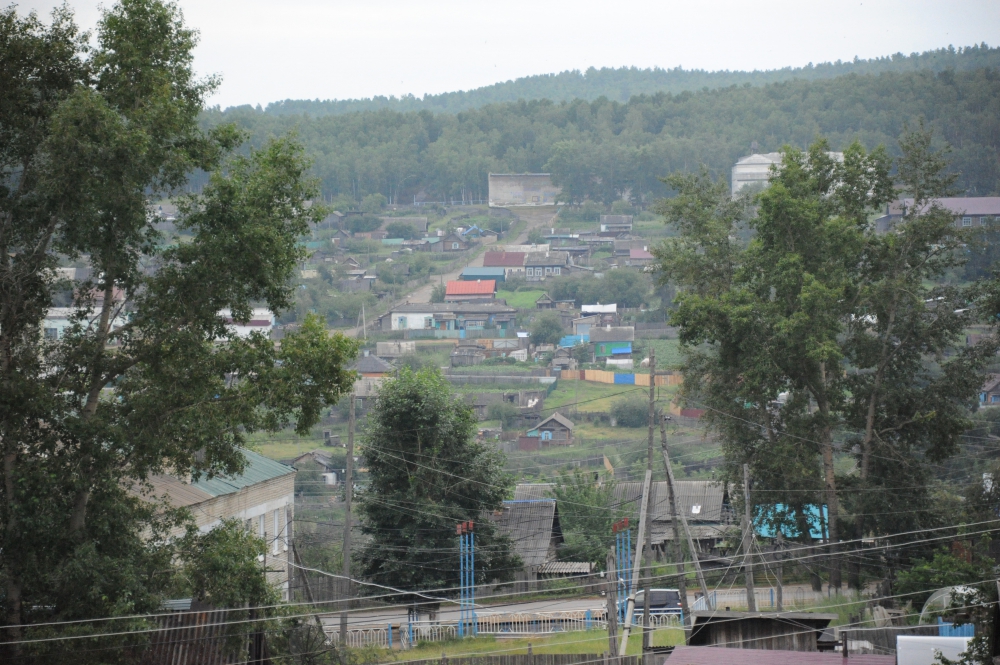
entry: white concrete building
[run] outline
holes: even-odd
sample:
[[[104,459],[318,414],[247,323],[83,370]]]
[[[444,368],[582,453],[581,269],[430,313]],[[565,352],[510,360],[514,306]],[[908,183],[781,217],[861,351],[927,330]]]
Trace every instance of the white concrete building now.
[[[767,185],[770,175],[770,166],[780,164],[783,154],[779,152],[762,153],[755,153],[738,159],[732,170],[731,189],[734,199],[741,189],[749,185],[756,184]],[[843,152],[828,152],[829,156],[838,161],[843,161]]]
[[[253,332],[260,332],[269,337],[275,323],[275,318],[273,312],[266,308],[254,308],[251,315],[251,319],[244,323],[235,322],[232,318],[232,313],[230,309],[224,309],[219,312],[219,316],[225,319],[230,328],[241,338],[247,338]]]

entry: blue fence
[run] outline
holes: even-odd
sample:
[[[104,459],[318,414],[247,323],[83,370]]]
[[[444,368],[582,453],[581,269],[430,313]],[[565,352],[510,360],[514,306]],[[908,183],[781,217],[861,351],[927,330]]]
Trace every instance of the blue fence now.
[[[635,385],[635,374],[616,373],[614,376],[614,384],[619,385]]]
[[[937,618],[938,624],[939,636],[944,637],[975,637],[974,624],[968,624],[954,625],[950,622],[946,622],[940,617]]]

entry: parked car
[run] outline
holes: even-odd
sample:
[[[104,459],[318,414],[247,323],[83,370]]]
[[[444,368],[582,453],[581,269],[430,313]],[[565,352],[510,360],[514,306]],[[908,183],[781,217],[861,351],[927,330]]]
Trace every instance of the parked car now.
[[[661,614],[680,614],[682,610],[679,589],[651,589],[650,604],[650,612],[651,616]],[[634,616],[642,616],[644,609],[644,592],[640,591],[636,593]]]

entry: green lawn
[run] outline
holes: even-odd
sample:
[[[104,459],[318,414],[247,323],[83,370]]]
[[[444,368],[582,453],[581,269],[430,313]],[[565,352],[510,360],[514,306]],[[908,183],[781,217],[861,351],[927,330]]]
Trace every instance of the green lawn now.
[[[545,292],[541,290],[513,291],[499,290],[497,294],[497,298],[506,300],[508,306],[519,308],[534,308],[536,300]]]

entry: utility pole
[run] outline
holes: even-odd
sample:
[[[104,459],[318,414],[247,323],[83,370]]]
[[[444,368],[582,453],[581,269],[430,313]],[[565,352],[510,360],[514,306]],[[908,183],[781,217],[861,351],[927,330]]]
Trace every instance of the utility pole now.
[[[651,489],[651,470],[646,470],[642,493],[642,502],[640,515],[638,536],[636,542],[637,553],[633,564],[631,588],[626,608],[625,621],[622,632],[622,638],[617,653],[624,655],[627,651],[627,644],[634,616],[636,590],[638,586],[642,556],[643,542],[645,535],[646,518],[649,506],[649,497]]]
[[[747,597],[747,608],[749,612],[756,612],[752,557],[751,551],[753,543],[753,528],[751,518],[751,510],[749,486],[750,477],[748,464],[743,464],[744,478],[744,501],[745,505],[744,516],[744,573]]]
[[[783,611],[783,572],[784,550],[783,534],[779,527],[776,539],[777,551],[775,552],[776,568],[776,608],[779,612]]]
[[[643,616],[643,626],[642,653],[645,654],[649,649],[651,645],[650,614],[651,606],[651,584],[652,572],[651,567],[652,539],[651,530],[652,511],[647,509],[644,522],[645,530],[645,553],[647,558],[645,565]],[[655,348],[650,345],[649,401],[648,412],[647,470],[651,478],[653,462],[653,453],[654,431],[656,421],[655,406],[655,379],[656,375]]]
[[[687,596],[686,577],[686,570],[684,562],[683,547],[681,539],[675,489],[670,470],[669,461],[666,455],[666,445],[665,426],[661,421],[661,435],[664,452],[664,461],[667,473],[667,482],[671,516],[671,521],[674,538],[674,551],[675,567],[682,614],[685,624],[692,624]]]
[[[341,609],[340,622],[340,644],[346,647],[347,641],[348,606],[351,589],[350,579],[351,539],[351,507],[353,488],[353,460],[355,417],[355,395],[353,392],[350,396],[348,435],[345,476],[345,508],[343,554],[343,587],[345,591]]]
[[[608,553],[606,561],[606,584],[607,614],[608,642],[609,656],[613,658],[617,656],[617,619],[618,615],[617,596],[618,581],[616,578],[618,567],[615,557],[613,553]]]

